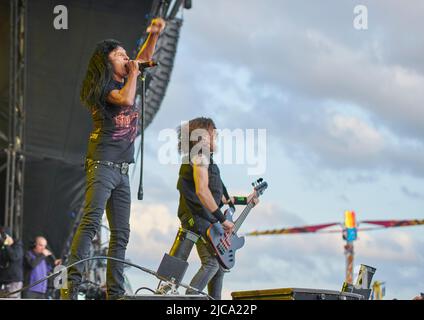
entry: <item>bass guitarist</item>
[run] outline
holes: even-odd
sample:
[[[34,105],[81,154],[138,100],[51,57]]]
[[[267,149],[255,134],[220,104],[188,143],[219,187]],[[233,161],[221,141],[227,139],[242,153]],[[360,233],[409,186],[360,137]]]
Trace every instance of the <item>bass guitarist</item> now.
[[[201,291],[208,285],[208,294],[215,299],[221,299],[224,271],[217,259],[208,246],[206,232],[210,225],[219,221],[222,225],[226,233],[232,233],[234,229],[234,224],[226,219],[220,208],[230,201],[235,204],[246,204],[251,201],[256,205],[259,201],[254,191],[247,197],[231,197],[227,200],[224,196],[224,186],[221,179],[219,167],[214,163],[212,155],[216,147],[216,127],[212,119],[201,117],[191,120],[179,128],[179,143],[178,148],[183,158],[179,173],[177,188],[180,193],[178,213],[182,228],[189,230],[199,235],[200,239],[196,243],[196,248],[201,261],[201,266],[189,285]],[[195,294],[194,290],[187,290],[186,294]]]

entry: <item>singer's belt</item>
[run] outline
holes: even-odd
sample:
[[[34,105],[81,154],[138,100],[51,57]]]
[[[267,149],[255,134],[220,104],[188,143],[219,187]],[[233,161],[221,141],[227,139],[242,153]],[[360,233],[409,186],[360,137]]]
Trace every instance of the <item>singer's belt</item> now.
[[[119,163],[112,162],[110,161],[98,160],[86,159],[86,163],[87,167],[88,167],[93,164],[97,164],[104,165],[119,169],[121,173],[122,174],[126,175],[128,173],[129,167],[129,163],[125,162]]]

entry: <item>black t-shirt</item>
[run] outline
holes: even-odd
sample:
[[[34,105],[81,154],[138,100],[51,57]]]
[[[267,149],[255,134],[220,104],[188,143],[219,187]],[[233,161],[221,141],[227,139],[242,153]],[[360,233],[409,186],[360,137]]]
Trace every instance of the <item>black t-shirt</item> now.
[[[139,113],[135,103],[132,107],[123,107],[109,103],[106,100],[104,107],[98,106],[92,110],[92,116],[94,127],[89,139],[87,158],[95,160],[99,160],[110,161],[118,163],[126,162],[130,163],[134,162],[134,143],[137,133]],[[112,90],[120,90],[125,84],[112,79],[105,91],[104,95],[105,99]]]
[[[177,188],[180,193],[180,200],[178,210],[178,216],[184,226],[187,227],[187,221],[193,217],[194,225],[191,230],[200,234],[204,235],[210,224],[218,222],[217,218],[207,209],[205,208],[196,194],[193,173],[193,168],[192,164],[182,164],[179,173],[179,178],[177,184]],[[223,184],[220,175],[220,170],[211,157],[211,159],[204,164],[208,167],[208,173],[209,181],[208,186],[216,203],[220,206],[223,194]]]

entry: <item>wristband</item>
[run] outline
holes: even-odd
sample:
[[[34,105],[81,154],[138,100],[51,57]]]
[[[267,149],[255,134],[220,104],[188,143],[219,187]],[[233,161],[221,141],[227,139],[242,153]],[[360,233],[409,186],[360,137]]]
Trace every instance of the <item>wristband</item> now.
[[[225,215],[222,212],[219,208],[212,213],[212,214],[217,218],[220,223],[223,223],[226,219]]]
[[[234,205],[247,205],[247,197],[239,196],[234,196]]]

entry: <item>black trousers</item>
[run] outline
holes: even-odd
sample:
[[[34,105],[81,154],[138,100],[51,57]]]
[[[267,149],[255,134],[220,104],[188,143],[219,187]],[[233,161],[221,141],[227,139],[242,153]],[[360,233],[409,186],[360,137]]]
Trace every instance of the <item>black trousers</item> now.
[[[86,168],[87,178],[84,211],[82,219],[74,237],[72,244],[69,265],[88,256],[91,243],[99,228],[105,208],[109,224],[110,230],[110,238],[108,256],[121,259],[125,259],[125,254],[130,232],[129,222],[131,198],[128,174],[122,174],[118,168],[105,165],[92,163]],[[108,260],[106,277],[107,281],[107,295],[108,299],[116,299],[121,297],[125,294],[124,283],[124,264],[117,262]],[[75,266],[68,270],[68,285],[73,286],[78,286],[81,282],[84,263]]]
[[[206,242],[203,238],[199,238],[196,244],[197,253],[201,261],[201,266],[190,282],[190,286],[202,291],[208,286],[208,294],[216,300],[221,300],[221,297],[225,272],[223,268],[220,265],[216,257],[210,251]],[[211,222],[201,219],[197,219],[197,224],[203,226],[195,229],[201,229],[194,233],[201,235],[205,235],[206,231],[202,232],[206,225],[209,226]],[[192,228],[186,220],[181,222],[182,227],[188,230],[192,230],[194,232]],[[196,292],[190,289],[187,289],[186,294],[196,294]],[[189,256],[190,252],[186,252],[185,256]],[[186,249],[191,252],[191,247]]]

